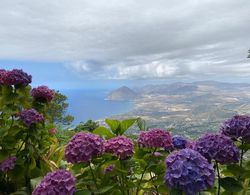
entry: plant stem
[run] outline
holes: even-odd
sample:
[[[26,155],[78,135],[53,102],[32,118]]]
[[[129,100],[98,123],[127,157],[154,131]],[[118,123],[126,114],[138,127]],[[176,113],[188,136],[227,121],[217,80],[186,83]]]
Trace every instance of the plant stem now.
[[[159,194],[158,190],[157,185],[153,184],[154,187],[156,191],[156,194],[159,195]],[[154,180],[151,172],[150,171],[150,176],[153,183],[154,181]]]
[[[243,159],[244,153],[244,149],[242,147],[240,157],[240,164],[239,164],[241,168],[242,166]],[[243,145],[243,141],[241,141],[241,147]]]
[[[215,161],[216,168],[217,172],[218,180],[218,193],[216,194],[220,195],[220,179],[221,179],[220,175],[219,166],[217,161]]]
[[[140,179],[137,187],[136,194],[137,195],[139,191],[140,186],[145,173],[148,167],[148,165],[146,165],[143,171]]]
[[[98,189],[97,184],[96,178],[94,174],[93,170],[91,166],[91,162],[89,162],[89,165],[92,177],[95,184],[96,189]]]

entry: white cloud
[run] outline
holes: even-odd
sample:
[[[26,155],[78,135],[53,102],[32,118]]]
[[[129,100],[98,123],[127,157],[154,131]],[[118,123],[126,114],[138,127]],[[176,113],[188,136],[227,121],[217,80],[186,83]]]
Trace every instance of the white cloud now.
[[[0,5],[0,59],[17,59],[45,61],[56,61],[64,63],[80,75],[90,78],[131,78],[142,79],[146,78],[195,77],[199,74],[204,75],[212,75],[221,74],[229,76],[244,77],[250,75],[249,62],[246,58],[250,40],[250,27],[249,23],[250,13],[250,7],[249,0],[205,0],[201,1],[197,0],[161,0],[157,1],[149,0],[128,0],[124,1],[116,0],[105,0],[101,1],[95,0],[55,0],[51,1],[47,0],[40,1],[34,0],[1,0]]]

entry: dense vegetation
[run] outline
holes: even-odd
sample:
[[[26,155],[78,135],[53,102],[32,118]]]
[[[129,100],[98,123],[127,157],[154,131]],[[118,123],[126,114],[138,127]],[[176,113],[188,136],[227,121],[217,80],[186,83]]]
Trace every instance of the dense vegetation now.
[[[204,135],[196,140],[189,140],[180,136],[172,136],[170,132],[162,129],[147,129],[145,122],[141,118],[127,119],[122,121],[106,119],[106,127],[100,126],[93,121],[88,121],[79,125],[74,129],[69,131],[60,130],[58,124],[62,123],[67,125],[73,119],[64,114],[65,109],[59,110],[61,104],[65,108],[64,99],[56,92],[45,86],[41,86],[31,89],[30,85],[32,77],[21,70],[14,69],[10,71],[0,70],[0,194],[32,194],[36,195],[45,194],[74,194],[78,195],[103,194],[123,195],[134,194],[185,194],[190,195],[199,194],[249,194],[250,162],[247,158],[247,152],[250,147],[250,116],[236,116],[226,121],[217,133]],[[132,126],[136,126],[140,130],[137,136],[126,133]]]

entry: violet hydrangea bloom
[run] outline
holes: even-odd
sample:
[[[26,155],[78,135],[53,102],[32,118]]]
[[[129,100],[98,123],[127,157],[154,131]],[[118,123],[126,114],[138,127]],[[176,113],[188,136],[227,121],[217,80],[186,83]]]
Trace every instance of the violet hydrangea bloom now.
[[[191,149],[186,148],[178,151],[172,152],[166,159],[166,165],[167,167],[164,179],[167,186],[173,189],[178,189],[183,191],[187,195],[194,195],[200,192],[213,186],[215,179],[215,175],[214,170],[211,164],[209,164],[207,160],[198,152]]]
[[[114,170],[115,166],[114,164],[112,164],[108,165],[106,168],[105,166],[104,173],[105,174],[106,174]]]
[[[110,153],[118,157],[118,158],[123,160],[133,155],[134,151],[133,150],[133,142],[131,139],[124,136],[119,136],[112,138],[108,140],[104,143],[105,152],[108,153]]]
[[[32,108],[33,109],[29,109],[23,110],[19,113],[19,116],[23,123],[28,127],[29,127],[33,124],[37,124],[43,121],[44,119],[43,115],[39,113],[39,112]]]
[[[3,69],[0,69],[0,85],[4,84],[4,81],[6,77],[7,73],[7,71]]]
[[[147,131],[141,131],[139,137],[138,141],[138,145],[141,147],[148,148],[163,148],[167,149],[172,148],[172,138],[170,133],[162,129],[151,129]]]
[[[32,193],[32,195],[57,195],[73,195],[75,191],[75,187],[76,181],[75,177],[68,171],[62,169],[52,172],[48,173],[43,179],[41,182],[35,189]]]
[[[93,158],[102,154],[104,150],[103,144],[103,140],[100,136],[90,133],[80,132],[76,134],[75,134],[68,144],[67,145],[65,149],[65,157],[67,161],[71,163],[88,162],[92,160]]]
[[[26,86],[31,83],[32,79],[32,76],[27,74],[28,73],[23,72],[23,70],[15,69],[14,69],[10,71],[7,71],[5,78],[3,80],[3,84],[8,85],[17,85]]]
[[[13,169],[15,165],[16,161],[16,157],[15,156],[11,156],[5,159],[5,160],[0,163],[0,170],[3,172],[7,172]]]
[[[172,141],[174,148],[178,149],[182,149],[186,148],[187,142],[187,141],[184,137],[177,135],[176,135],[172,137]]]
[[[31,94],[34,99],[38,101],[45,102],[51,102],[54,97],[55,93],[54,90],[49,89],[47,86],[40,86],[36,88],[34,88],[31,90]]]
[[[221,164],[225,164],[236,163],[239,161],[239,150],[234,144],[232,140],[228,137],[224,135],[220,134],[207,134],[197,140],[194,149],[195,150],[197,151],[202,155],[210,162],[212,161],[210,160],[215,160]]]
[[[230,119],[225,121],[221,128],[222,134],[226,135],[234,139],[236,139],[241,138],[243,142],[250,143],[250,116],[244,115],[237,115],[235,116],[234,116]]]

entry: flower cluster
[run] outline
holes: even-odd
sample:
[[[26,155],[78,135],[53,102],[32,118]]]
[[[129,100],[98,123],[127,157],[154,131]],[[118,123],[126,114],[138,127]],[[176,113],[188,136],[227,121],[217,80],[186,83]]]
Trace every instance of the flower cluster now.
[[[38,112],[34,109],[28,109],[26,110],[22,110],[19,114],[19,116],[23,123],[28,127],[29,127],[33,124],[38,124],[38,123],[43,121],[44,119],[43,115]]]
[[[115,166],[114,164],[112,164],[108,165],[106,168],[105,166],[104,173],[105,174],[106,174],[114,170]]]
[[[80,133],[75,134],[68,144],[67,145],[65,149],[65,157],[67,161],[71,163],[88,162],[92,160],[93,158],[102,154],[104,150],[102,138],[99,136],[94,134],[82,132],[78,132]]]
[[[33,76],[29,75],[21,70],[17,69],[14,69],[10,71],[2,70],[0,72],[1,79],[0,80],[1,84],[8,85],[8,86],[13,85],[17,85],[26,86],[31,83],[32,79],[32,77]]]
[[[245,142],[250,143],[250,116],[242,115],[236,115],[230,119],[225,121],[221,128],[222,134],[223,134],[235,139],[240,138]]]
[[[177,135],[176,135],[172,137],[172,141],[174,148],[178,149],[182,149],[186,148],[187,142],[187,141],[184,137]]]
[[[108,140],[104,143],[105,152],[110,153],[116,156],[120,159],[125,159],[133,155],[134,151],[133,150],[133,143],[131,139],[124,136],[118,136],[113,138],[112,138]]]
[[[65,170],[61,169],[53,172],[48,173],[41,182],[36,188],[33,192],[32,195],[52,194],[55,195],[73,195],[75,191],[75,186],[76,180],[73,175],[69,172]]]
[[[236,163],[239,161],[239,152],[238,148],[234,145],[233,141],[228,137],[224,135],[220,134],[207,134],[197,140],[194,149],[204,156],[210,163],[213,159],[221,164],[225,164]]]
[[[167,186],[178,189],[184,191],[186,195],[193,195],[208,188],[213,186],[215,179],[215,175],[214,170],[211,164],[209,164],[207,160],[198,152],[191,149],[183,149],[178,151],[172,152],[166,159],[166,164],[167,168],[164,179]]]
[[[34,99],[38,101],[45,102],[51,102],[54,97],[55,93],[54,90],[49,89],[47,86],[40,86],[36,88],[34,88],[31,90],[31,94]]]
[[[0,164],[0,170],[3,172],[7,172],[13,169],[15,165],[16,159],[16,157],[15,156],[11,156],[9,157],[2,162]]]
[[[172,148],[172,138],[170,133],[162,129],[152,129],[148,131],[141,131],[140,136],[139,134],[138,144],[140,147],[151,148],[163,148],[167,149]]]
[[[1,85],[4,84],[4,81],[6,77],[7,73],[7,71],[3,69],[0,69],[0,83]]]

